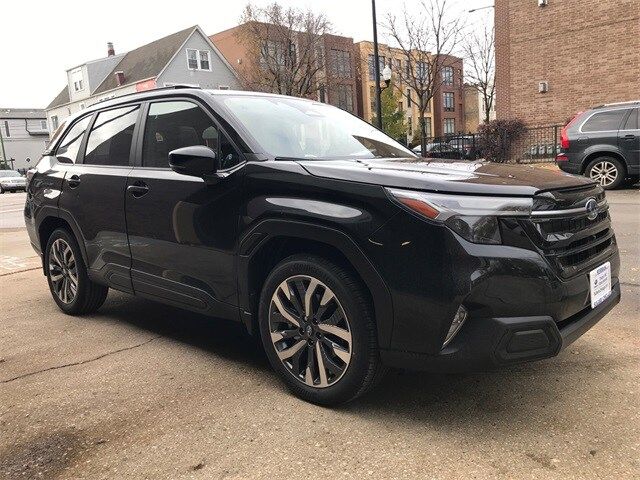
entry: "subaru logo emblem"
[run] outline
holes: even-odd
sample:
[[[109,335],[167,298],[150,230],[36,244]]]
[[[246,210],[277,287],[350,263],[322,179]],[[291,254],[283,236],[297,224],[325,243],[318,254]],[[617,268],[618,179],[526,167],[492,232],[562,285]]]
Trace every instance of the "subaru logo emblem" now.
[[[587,217],[589,220],[593,220],[597,217],[598,213],[598,205],[595,199],[591,198],[586,201],[585,205],[585,209],[587,213]]]

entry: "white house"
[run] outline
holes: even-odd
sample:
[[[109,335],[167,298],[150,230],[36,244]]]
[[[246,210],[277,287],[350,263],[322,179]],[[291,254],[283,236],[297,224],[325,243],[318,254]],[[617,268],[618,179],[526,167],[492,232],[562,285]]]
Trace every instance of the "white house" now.
[[[118,96],[165,86],[184,84],[210,89],[239,89],[239,81],[235,72],[200,27],[196,25],[157,40],[123,54],[116,55],[112,44],[108,42],[108,55],[104,58],[91,61],[67,70],[67,84],[50,104],[46,107],[46,116],[52,133],[66,117],[79,111],[90,105]]]
[[[17,170],[26,170],[37,162],[48,144],[49,136],[45,111],[41,109],[11,108],[0,108],[0,163],[6,164],[9,168]]]

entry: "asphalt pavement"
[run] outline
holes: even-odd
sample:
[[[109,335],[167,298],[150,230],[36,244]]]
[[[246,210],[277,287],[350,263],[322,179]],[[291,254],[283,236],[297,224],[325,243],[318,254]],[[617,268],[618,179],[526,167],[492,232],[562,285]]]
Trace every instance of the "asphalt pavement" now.
[[[289,394],[271,371],[262,353],[243,334],[239,326],[113,292],[98,313],[84,317],[65,316],[55,307],[20,222],[22,194],[0,195],[0,255],[25,266],[13,267],[5,260],[0,261],[0,333],[0,478],[118,479],[123,478],[236,478],[401,478],[414,479],[507,478],[527,479],[640,478],[640,191],[626,190],[607,194],[622,257],[622,302],[601,322],[556,358],[490,373],[466,375],[440,375],[394,371],[371,394],[339,409],[327,409],[304,403]]]

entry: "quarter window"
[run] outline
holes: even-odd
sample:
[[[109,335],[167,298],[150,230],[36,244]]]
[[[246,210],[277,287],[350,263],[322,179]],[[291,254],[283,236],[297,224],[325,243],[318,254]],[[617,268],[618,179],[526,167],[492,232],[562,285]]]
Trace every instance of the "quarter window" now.
[[[140,107],[136,105],[105,111],[99,113],[89,135],[83,163],[92,165],[123,166],[129,165],[129,161],[134,129]]]
[[[580,129],[584,132],[609,131],[617,131],[619,128],[622,121],[628,110],[622,109],[598,113],[597,113],[590,117]]]
[[[640,109],[635,108],[637,109],[632,110],[626,122],[624,129],[627,130],[634,130],[639,128],[639,123]]]
[[[169,153],[176,149],[189,146],[200,145],[207,146],[217,152],[219,147],[220,169],[226,169],[239,164],[239,156],[226,138],[219,139],[219,132],[210,117],[197,105],[191,102],[183,101],[169,101],[165,102],[157,102],[150,105],[145,127],[142,158],[143,167],[169,168],[168,159]]]
[[[78,154],[83,137],[84,134],[89,124],[91,116],[87,116],[73,125],[64,136],[56,150],[56,156],[58,160],[64,163],[76,163]]]

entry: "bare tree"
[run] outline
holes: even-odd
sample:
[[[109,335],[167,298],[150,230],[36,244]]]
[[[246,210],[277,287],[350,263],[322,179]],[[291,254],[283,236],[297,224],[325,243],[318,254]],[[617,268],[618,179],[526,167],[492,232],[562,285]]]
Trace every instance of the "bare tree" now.
[[[255,7],[249,3],[245,8],[240,21],[243,26],[238,33],[238,41],[244,45],[249,53],[250,59],[238,70],[245,88],[256,90],[303,97],[309,97],[321,87],[320,79],[323,69],[323,62],[319,39],[323,35],[331,31],[331,24],[324,14],[316,14],[311,11],[291,7],[286,9],[275,2],[263,8]]]
[[[494,103],[495,95],[495,84],[494,80],[495,70],[495,57],[494,28],[485,24],[484,30],[479,33],[475,32],[467,36],[463,43],[463,47],[466,63],[465,73],[470,84],[478,91],[483,101],[483,120],[485,124],[489,122]]]
[[[445,82],[449,80],[448,76],[442,75],[445,69],[453,71],[451,55],[458,43],[462,24],[460,19],[449,17],[449,0],[421,0],[420,11],[408,11],[406,5],[400,18],[392,14],[387,15],[386,30],[389,39],[401,52],[405,62],[403,67],[394,69],[397,84],[408,87],[415,95],[418,104],[421,147],[422,155],[426,156],[426,125],[425,114],[431,100]]]

